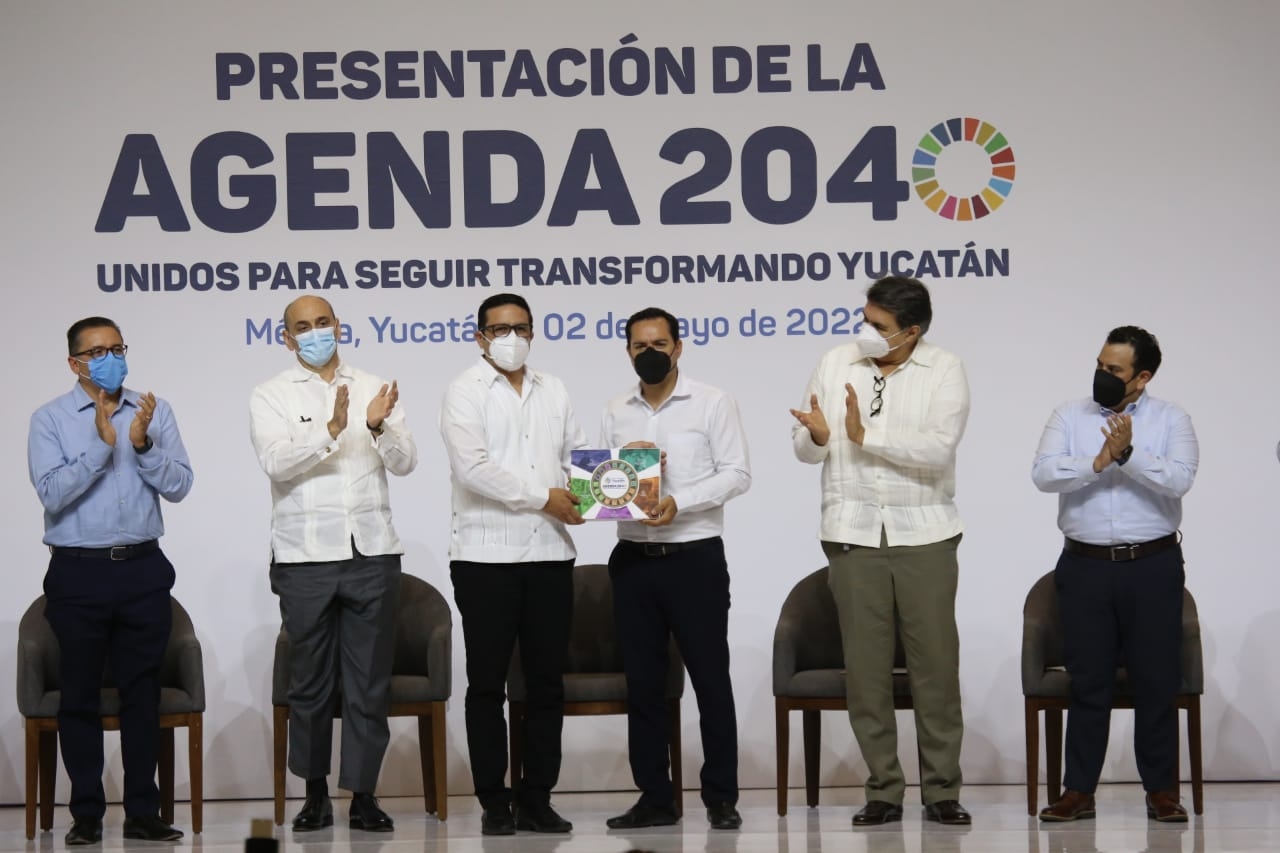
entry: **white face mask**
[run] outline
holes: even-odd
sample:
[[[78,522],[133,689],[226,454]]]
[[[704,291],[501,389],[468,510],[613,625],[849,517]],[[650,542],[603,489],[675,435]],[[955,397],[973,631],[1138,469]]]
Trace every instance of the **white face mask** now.
[[[504,336],[493,339],[490,343],[488,354],[491,361],[499,368],[504,371],[513,372],[520,369],[526,361],[530,348],[530,342],[512,332]]]
[[[882,336],[871,324],[864,319],[860,327],[853,337],[854,342],[863,356],[875,359],[882,358],[904,344],[901,343],[890,347],[889,340],[908,331],[904,329],[900,330],[887,338]]]

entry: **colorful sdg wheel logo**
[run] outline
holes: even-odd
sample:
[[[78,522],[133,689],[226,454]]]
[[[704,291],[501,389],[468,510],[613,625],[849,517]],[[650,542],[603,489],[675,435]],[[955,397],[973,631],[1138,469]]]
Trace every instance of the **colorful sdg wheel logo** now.
[[[1015,178],[1014,154],[1006,138],[993,126],[977,117],[950,118],[936,125],[920,139],[912,160],[912,181],[921,200],[938,215],[950,220],[969,221],[986,217],[1002,205],[1009,195]],[[961,181],[955,180],[955,171],[970,172],[975,148],[978,156],[989,162],[990,170],[982,189],[970,195],[948,192],[941,184],[938,177],[938,161],[943,161],[948,184],[954,190]],[[951,160],[969,160],[951,168]]]

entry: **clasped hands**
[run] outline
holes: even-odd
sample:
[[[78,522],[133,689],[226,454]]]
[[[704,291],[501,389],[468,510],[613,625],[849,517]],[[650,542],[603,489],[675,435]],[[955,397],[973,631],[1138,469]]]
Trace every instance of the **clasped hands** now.
[[[830,441],[831,431],[823,411],[820,406],[817,393],[810,396],[810,410],[806,412],[795,409],[789,410],[796,420],[808,430],[815,445],[824,446]],[[850,383],[846,383],[845,415],[844,422],[846,434],[850,440],[859,445],[863,443],[865,432],[856,392]]]

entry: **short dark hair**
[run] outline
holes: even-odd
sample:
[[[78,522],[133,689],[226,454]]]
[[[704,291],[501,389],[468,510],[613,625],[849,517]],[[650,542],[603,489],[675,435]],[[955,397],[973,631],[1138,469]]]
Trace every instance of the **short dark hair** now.
[[[667,322],[673,346],[680,341],[679,325],[677,318],[666,310],[655,307],[649,307],[636,312],[628,318],[625,328],[627,343],[630,344],[632,327],[635,323],[648,320],[663,319]]]
[[[68,353],[73,356],[80,351],[79,338],[82,332],[89,329],[107,327],[114,329],[123,337],[122,333],[118,325],[108,317],[94,316],[79,320],[70,326],[67,332]]]
[[[887,311],[893,315],[900,329],[916,326],[920,327],[922,335],[927,332],[931,324],[932,312],[930,296],[926,287],[918,279],[896,276],[890,276],[879,279],[868,290],[866,296],[867,301]]]
[[[533,317],[530,307],[525,298],[515,293],[499,293],[488,297],[480,305],[477,316],[477,329],[484,329],[487,324],[487,314],[489,310],[504,305],[514,305],[525,310],[532,323]]]
[[[1144,370],[1148,371],[1154,376],[1162,361],[1162,355],[1158,341],[1155,336],[1141,327],[1133,326],[1123,326],[1113,329],[1107,336],[1106,343],[1110,345],[1130,345],[1133,350],[1134,375]]]

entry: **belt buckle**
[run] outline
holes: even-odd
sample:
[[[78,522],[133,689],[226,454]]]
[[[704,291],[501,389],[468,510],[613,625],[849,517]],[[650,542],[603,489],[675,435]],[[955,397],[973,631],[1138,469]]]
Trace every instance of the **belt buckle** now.
[[[647,542],[643,544],[643,553],[646,557],[657,558],[662,558],[668,555],[666,543],[659,543]]]
[[[1137,559],[1137,549],[1141,546],[1132,544],[1122,544],[1109,546],[1111,561],[1132,561]],[[1125,556],[1117,556],[1117,552],[1124,554]]]
[[[129,559],[129,550],[130,546],[124,545],[126,546],[112,546],[109,550],[109,559],[113,561],[123,561]]]

